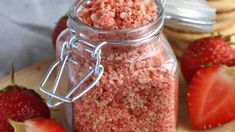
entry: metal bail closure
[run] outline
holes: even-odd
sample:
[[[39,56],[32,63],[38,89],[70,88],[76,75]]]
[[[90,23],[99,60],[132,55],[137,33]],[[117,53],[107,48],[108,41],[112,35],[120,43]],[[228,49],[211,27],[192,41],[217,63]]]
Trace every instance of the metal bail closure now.
[[[40,90],[46,94],[48,95],[47,105],[50,107],[56,107],[64,103],[71,103],[83,96],[86,93],[95,86],[102,76],[104,72],[104,66],[100,64],[101,62],[101,48],[108,42],[105,42],[98,44],[98,46],[93,45],[93,44],[81,39],[77,39],[74,35],[70,40],[63,43],[61,52],[60,57],[57,61],[52,64],[42,82],[40,85]],[[85,51],[91,53],[92,58],[96,61],[96,62],[95,66],[90,66],[89,70],[74,86],[67,91],[65,95],[58,95],[56,92],[58,88],[58,85],[61,79],[62,74],[65,68],[66,64],[71,63],[75,64],[76,66],[79,62],[74,61],[69,54],[66,53],[66,51],[74,49],[78,49],[78,44],[81,43],[89,47],[85,49]],[[45,87],[46,84],[53,71],[55,70],[58,69],[56,77],[53,85],[51,89]],[[93,81],[84,88],[81,89],[80,87],[87,79],[93,75],[95,73],[95,77]],[[75,96],[75,91],[77,92]]]

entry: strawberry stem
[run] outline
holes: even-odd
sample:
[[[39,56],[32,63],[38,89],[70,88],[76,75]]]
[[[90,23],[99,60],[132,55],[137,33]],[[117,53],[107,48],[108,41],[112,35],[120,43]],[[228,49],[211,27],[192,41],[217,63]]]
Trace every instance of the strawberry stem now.
[[[8,121],[14,129],[14,132],[26,132],[25,126],[24,123],[17,122],[9,119]]]
[[[11,64],[11,70],[10,77],[11,83],[13,86],[16,85],[14,77],[15,69],[13,64]]]
[[[235,67],[229,67],[228,66],[227,71],[231,76],[235,77]]]
[[[234,36],[235,36],[235,32],[234,34],[231,34],[223,37],[226,41],[231,43],[233,35]]]
[[[218,37],[223,38],[223,36],[220,32],[216,32],[216,35],[214,36]]]

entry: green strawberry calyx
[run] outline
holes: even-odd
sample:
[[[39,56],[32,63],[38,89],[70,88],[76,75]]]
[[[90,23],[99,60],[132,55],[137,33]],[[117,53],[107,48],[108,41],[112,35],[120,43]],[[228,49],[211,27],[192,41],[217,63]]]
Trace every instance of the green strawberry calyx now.
[[[231,67],[226,67],[227,73],[233,77],[235,78],[235,66]]]
[[[26,132],[26,125],[25,124],[21,122],[17,122],[10,119],[8,121],[14,129],[14,132]]]

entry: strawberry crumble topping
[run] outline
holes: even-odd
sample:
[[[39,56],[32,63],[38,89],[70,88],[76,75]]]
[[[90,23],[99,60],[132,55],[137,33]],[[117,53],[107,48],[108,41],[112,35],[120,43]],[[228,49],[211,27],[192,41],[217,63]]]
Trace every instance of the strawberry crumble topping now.
[[[76,132],[172,132],[176,131],[177,113],[178,80],[177,75],[177,64],[172,52],[168,47],[168,43],[164,41],[162,35],[156,35],[143,41],[133,43],[113,44],[108,44],[102,47],[101,62],[104,68],[104,72],[101,78],[95,86],[83,96],[75,101],[72,105],[73,113],[73,131]],[[151,32],[155,31],[158,24],[152,24],[143,28],[138,28],[150,23],[156,21],[158,8],[153,0],[92,0],[83,4],[76,15],[82,22],[90,26],[77,26],[77,34],[95,44],[101,42],[111,40],[125,40],[138,39]],[[69,62],[68,69],[69,86],[71,87],[77,84],[89,71],[91,66],[95,66],[96,62],[91,56],[91,52],[85,52],[87,45],[79,42],[79,48],[69,51],[72,58],[78,62],[78,66],[70,63]],[[90,84],[97,77],[93,75],[79,87],[78,92]],[[119,32],[115,29],[128,29],[128,31]],[[108,33],[101,31],[98,29],[105,29]],[[132,28],[136,28],[133,32]],[[57,49],[61,49],[59,46]]]
[[[145,25],[157,19],[157,7],[153,0],[92,0],[88,3],[84,4],[82,9],[78,12],[78,16],[82,21],[84,23],[88,25],[93,26],[97,28],[109,30],[117,29],[134,28],[139,27],[143,25]]]
[[[164,48],[161,44],[157,45],[154,43],[147,43],[136,47],[123,45],[115,46],[107,46],[103,48],[102,60],[101,64],[103,65],[105,70],[103,75],[96,86],[85,95],[73,103],[73,114],[74,120],[73,124],[74,132],[92,131],[107,132],[118,131],[122,132],[127,131],[135,131],[140,132],[144,131],[157,132],[175,132],[177,116],[177,80],[174,69],[174,64],[168,59]],[[82,55],[75,50],[72,57],[79,62],[81,66],[71,65],[70,70],[70,84],[75,85],[87,72],[90,66],[95,64],[88,53]],[[87,86],[92,80],[92,79],[82,85],[81,88]]]

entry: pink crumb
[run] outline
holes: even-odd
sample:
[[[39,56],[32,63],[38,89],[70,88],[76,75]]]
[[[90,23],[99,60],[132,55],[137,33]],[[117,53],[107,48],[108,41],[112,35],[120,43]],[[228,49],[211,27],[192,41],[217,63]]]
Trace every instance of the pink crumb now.
[[[118,131],[116,132],[132,131],[143,132],[141,131],[160,132],[172,132],[175,130],[176,118],[176,107],[177,85],[175,75],[171,68],[168,69],[162,65],[166,65],[167,58],[162,45],[158,45],[149,43],[134,49],[130,46],[121,46],[116,49],[112,46],[105,47],[102,57],[102,63],[105,69],[104,73],[97,85],[84,96],[73,103],[73,126],[74,132],[94,131],[107,132]],[[95,64],[87,59],[88,54],[79,55],[75,50],[72,57],[80,62],[81,67],[73,66],[70,69],[71,85],[74,85],[81,79],[81,75],[84,75],[90,66]],[[87,86],[89,81],[80,87]]]
[[[124,44],[116,45],[108,45],[102,48],[102,55],[101,63],[104,67],[104,73],[98,83],[87,93],[73,103],[73,132],[84,132],[88,131],[95,132],[133,132],[131,131],[140,132],[172,132],[176,130],[177,114],[177,90],[178,90],[176,74],[174,70],[175,65],[169,61],[169,55],[166,51],[164,42],[160,38],[157,42],[155,38],[148,41],[136,43],[135,45]],[[96,28],[108,30],[124,29],[129,28],[136,28],[151,23],[157,19],[157,7],[153,0],[91,0],[90,3],[83,4],[77,15],[83,23]],[[71,51],[72,58],[79,62],[79,65],[69,65],[69,82],[72,87],[86,74],[90,66],[94,66],[95,62],[91,57],[90,53],[84,52],[78,52],[77,49]],[[126,33],[120,35],[106,34],[102,34],[90,32],[85,32],[86,36],[93,42],[108,40],[113,40],[132,39],[143,35],[139,32],[130,34]],[[81,89],[91,83],[96,76],[90,78],[80,86]],[[79,50],[83,51],[84,47],[81,43]]]
[[[153,0],[149,0],[91,0],[91,2],[87,4],[87,3],[83,5],[83,7],[77,14],[83,22],[84,23],[91,26],[102,29],[110,30],[117,29],[134,28],[142,26],[152,22],[156,20],[157,18],[157,7]]]

